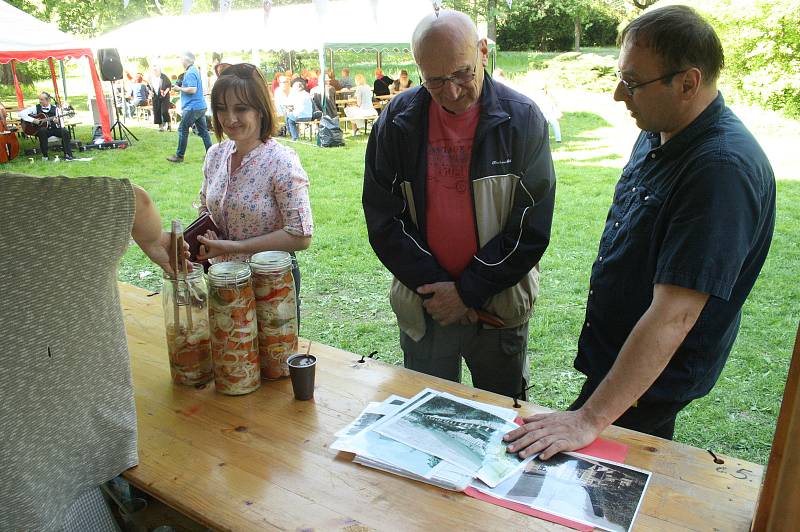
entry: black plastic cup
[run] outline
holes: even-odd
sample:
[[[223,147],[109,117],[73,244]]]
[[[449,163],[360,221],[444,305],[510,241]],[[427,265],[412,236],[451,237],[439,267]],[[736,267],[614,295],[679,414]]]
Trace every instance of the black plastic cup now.
[[[314,391],[316,358],[314,355],[306,354],[296,354],[288,358],[287,363],[289,367],[290,376],[295,397],[298,400],[309,400],[313,398]]]

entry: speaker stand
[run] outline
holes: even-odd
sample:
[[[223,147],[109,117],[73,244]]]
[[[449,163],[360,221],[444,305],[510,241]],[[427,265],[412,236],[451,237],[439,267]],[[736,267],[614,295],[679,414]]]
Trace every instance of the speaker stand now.
[[[115,86],[115,81],[110,81],[111,86],[112,102],[115,112],[116,121],[111,127],[111,129],[114,140],[120,140],[124,139],[131,143],[130,137],[138,141],[138,137],[132,132],[120,121],[119,108],[117,104]],[[125,106],[125,99],[123,94],[122,102]]]

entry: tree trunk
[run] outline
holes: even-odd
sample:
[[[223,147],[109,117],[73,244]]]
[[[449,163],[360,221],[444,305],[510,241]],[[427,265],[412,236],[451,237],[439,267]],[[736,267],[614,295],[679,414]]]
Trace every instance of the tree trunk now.
[[[487,15],[487,35],[489,39],[496,42],[496,38],[497,18],[496,14],[497,0],[487,0],[486,17]]]
[[[581,37],[582,29],[581,20],[578,14],[575,18],[574,31],[574,51],[580,51],[581,41]]]

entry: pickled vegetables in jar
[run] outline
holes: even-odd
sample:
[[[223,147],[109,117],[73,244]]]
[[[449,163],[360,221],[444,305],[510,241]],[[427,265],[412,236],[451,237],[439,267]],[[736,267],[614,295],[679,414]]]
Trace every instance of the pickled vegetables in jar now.
[[[294,279],[292,273],[292,258],[289,253],[280,251],[270,251],[253,254],[250,265],[253,273],[253,283],[256,299],[261,376],[265,379],[276,379],[289,376],[288,358],[297,352],[298,340],[297,305]]]
[[[250,279],[252,274],[247,264],[239,262],[222,262],[211,266],[208,273],[209,281],[209,313],[211,332],[211,350],[215,385],[218,392],[229,395],[240,395],[252,392],[260,386],[260,372],[256,317],[256,308],[253,290]]]
[[[166,338],[172,379],[176,384],[197,385],[210,381],[213,375],[212,368],[208,314],[208,296],[202,266],[193,263],[193,270],[187,274],[180,273],[176,276],[165,272],[163,278],[162,299],[165,321]]]

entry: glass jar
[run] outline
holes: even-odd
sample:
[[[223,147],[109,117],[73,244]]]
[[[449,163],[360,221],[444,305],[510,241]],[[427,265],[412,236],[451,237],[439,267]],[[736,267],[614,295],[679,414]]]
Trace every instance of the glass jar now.
[[[280,251],[267,251],[253,255],[250,264],[253,274],[253,282],[256,298],[261,376],[265,379],[274,379],[289,376],[288,357],[296,353],[298,345],[297,303],[294,278],[292,274],[292,257],[289,253]]]
[[[180,273],[176,276],[164,272],[161,292],[165,323],[166,338],[172,378],[175,383],[186,385],[196,385],[208,382],[212,377],[212,366],[208,314],[208,295],[202,267],[198,264],[192,264],[193,270],[186,275]]]
[[[221,393],[229,395],[240,395],[252,392],[260,386],[260,376],[256,318],[256,308],[251,280],[251,272],[247,264],[239,262],[222,262],[211,266],[208,273],[209,285],[209,314],[211,330],[211,349],[216,390]]]

